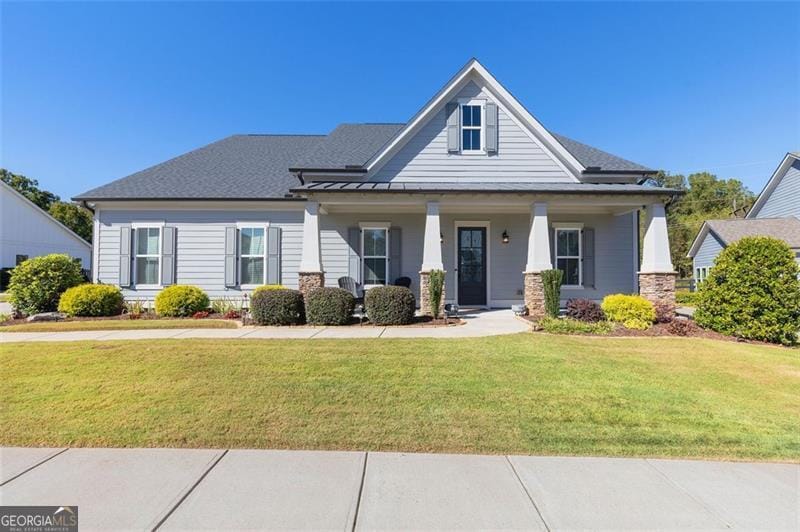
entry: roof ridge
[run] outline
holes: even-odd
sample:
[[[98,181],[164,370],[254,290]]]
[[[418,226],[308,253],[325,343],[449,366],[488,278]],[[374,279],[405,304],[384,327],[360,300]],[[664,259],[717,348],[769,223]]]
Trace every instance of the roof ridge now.
[[[326,137],[326,134],[304,134],[296,133],[298,134],[286,133],[288,134],[280,133],[239,133],[237,134],[233,134],[225,138],[236,137],[257,137],[261,136],[266,137]]]

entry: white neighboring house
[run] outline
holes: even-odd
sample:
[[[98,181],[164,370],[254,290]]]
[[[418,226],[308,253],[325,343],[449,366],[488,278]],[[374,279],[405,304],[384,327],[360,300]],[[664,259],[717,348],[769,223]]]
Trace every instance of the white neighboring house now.
[[[54,253],[64,253],[81,260],[82,268],[87,269],[91,267],[92,248],[90,244],[4,182],[0,181],[0,268],[13,268],[19,263],[29,258]]]

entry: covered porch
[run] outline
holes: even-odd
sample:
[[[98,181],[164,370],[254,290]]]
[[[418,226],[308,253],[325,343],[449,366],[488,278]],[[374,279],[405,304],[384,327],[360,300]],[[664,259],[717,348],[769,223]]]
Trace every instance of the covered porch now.
[[[523,303],[532,316],[543,313],[542,271],[556,267],[565,273],[562,301],[574,297],[600,299],[608,293],[634,293],[638,291],[653,301],[670,301],[674,296],[674,274],[670,259],[663,203],[666,198],[664,189],[617,185],[581,185],[593,188],[594,193],[565,191],[500,191],[412,189],[406,186],[401,190],[361,183],[345,183],[324,187],[304,186],[306,199],[299,279],[300,290],[306,292],[320,285],[337,286],[339,277],[350,277],[368,289],[373,285],[394,284],[399,277],[408,277],[423,313],[430,313],[427,290],[429,273],[434,270],[445,271],[445,301],[476,308],[504,308]],[[639,211],[643,206],[648,218],[639,262]]]

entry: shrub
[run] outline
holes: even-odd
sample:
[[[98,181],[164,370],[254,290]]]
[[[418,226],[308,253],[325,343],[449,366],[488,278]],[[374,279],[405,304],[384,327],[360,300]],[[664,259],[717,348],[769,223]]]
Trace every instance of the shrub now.
[[[223,316],[224,319],[232,320],[241,318],[241,311],[237,310],[230,310],[226,312],[225,312]]]
[[[314,289],[308,293],[305,299],[305,306],[307,323],[317,325],[345,325],[349,323],[353,314],[355,303],[355,299],[351,293],[343,289],[332,287],[324,287]]]
[[[164,289],[158,293],[155,299],[155,310],[158,315],[169,317],[186,317],[191,316],[197,312],[203,311],[207,309],[209,305],[209,299],[205,292],[196,286],[186,285],[173,285]]]
[[[676,291],[675,295],[677,304],[682,305],[693,307],[696,306],[698,301],[699,301],[698,292],[691,292],[683,290],[681,291]]]
[[[412,323],[414,318],[416,302],[413,294],[410,289],[398,286],[380,286],[367,290],[365,297],[365,304],[368,317],[373,324],[380,325],[402,325]]]
[[[800,328],[800,282],[798,278],[798,267],[794,255],[786,243],[776,239],[764,237],[748,237],[726,247],[718,256],[705,281],[700,285],[698,305],[694,317],[698,325],[726,334],[748,339],[760,340],[791,345],[797,341],[797,332]]]
[[[574,298],[568,300],[566,306],[566,313],[569,318],[585,322],[599,322],[604,320],[605,316],[599,304],[593,300]]]
[[[147,302],[146,300],[138,299],[129,300],[124,303],[124,309],[129,315],[131,319],[135,319],[139,318],[141,314],[146,313],[148,309]]]
[[[431,311],[434,319],[439,318],[441,301],[444,285],[444,271],[436,269],[438,270],[431,270],[429,274],[429,298],[431,307]]]
[[[648,329],[656,319],[656,312],[652,303],[641,296],[635,295],[615,294],[606,296],[602,302],[601,307],[608,320],[620,323],[626,328],[644,330]]]
[[[204,310],[205,311],[199,311],[194,313],[192,316],[193,319],[203,319],[207,318],[210,314],[209,312]]]
[[[603,335],[607,334],[613,330],[613,325],[606,321],[588,322],[570,318],[555,318],[547,316],[538,322],[539,327],[546,332],[554,334],[592,334]]]
[[[257,287],[253,289],[252,296],[254,296],[258,293],[262,291],[269,290],[282,290],[286,288],[284,286],[279,284],[274,284],[276,285],[262,285]]]
[[[546,315],[554,318],[559,316],[560,304],[560,291],[564,273],[560,270],[546,270],[541,273],[544,293],[545,305],[545,311]]]
[[[251,302],[251,314],[254,322],[259,325],[295,325],[304,323],[305,317],[303,296],[299,291],[290,289],[263,289],[254,292]]]
[[[223,315],[228,313],[228,312],[241,310],[241,301],[237,301],[233,298],[222,297],[211,301],[211,309],[214,313]]]
[[[654,308],[656,316],[655,321],[657,323],[668,323],[674,320],[675,316],[675,305],[665,302],[658,302],[654,304]]]
[[[85,316],[90,317],[121,315],[124,305],[124,300],[121,290],[117,287],[109,285],[89,284],[83,284],[68,289],[62,294],[59,301],[58,310],[69,316]]]
[[[694,333],[698,330],[698,326],[692,321],[688,319],[675,319],[668,323],[667,327],[668,333],[680,336],[688,336]]]
[[[26,260],[12,270],[8,291],[10,296],[9,301],[15,309],[29,315],[43,312],[56,311],[61,294],[69,288],[84,283],[84,279],[81,273],[80,264],[65,254],[52,254]]]

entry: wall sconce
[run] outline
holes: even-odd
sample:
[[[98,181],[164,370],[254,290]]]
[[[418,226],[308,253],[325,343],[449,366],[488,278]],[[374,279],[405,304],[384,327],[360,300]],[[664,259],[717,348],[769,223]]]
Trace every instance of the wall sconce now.
[[[506,244],[509,243],[509,235],[507,231],[508,230],[504,230],[501,236],[501,239],[502,243]]]
[[[443,235],[440,231],[440,243],[443,243],[444,241]]]

